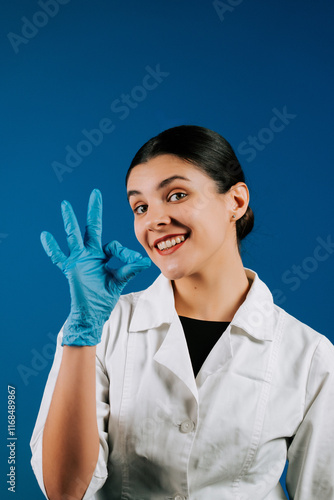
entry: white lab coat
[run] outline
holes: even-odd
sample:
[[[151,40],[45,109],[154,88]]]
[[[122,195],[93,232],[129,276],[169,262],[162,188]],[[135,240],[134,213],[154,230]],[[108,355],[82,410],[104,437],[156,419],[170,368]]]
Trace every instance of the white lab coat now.
[[[97,410],[100,439],[100,453],[95,473],[83,499],[134,500],[274,500],[286,498],[279,482],[287,457],[289,464],[287,477],[289,493],[294,500],[334,500],[334,348],[328,339],[296,319],[274,304],[270,291],[253,271],[246,270],[251,287],[246,298],[226,330],[213,348],[195,379],[181,323],[175,310],[172,284],[162,275],[145,291],[123,295],[104,327],[102,340],[97,349]],[[48,380],[31,442],[33,468],[44,494],[42,470],[42,434],[62,355],[60,331],[55,359]],[[73,428],[75,433],[75,422],[68,422]]]

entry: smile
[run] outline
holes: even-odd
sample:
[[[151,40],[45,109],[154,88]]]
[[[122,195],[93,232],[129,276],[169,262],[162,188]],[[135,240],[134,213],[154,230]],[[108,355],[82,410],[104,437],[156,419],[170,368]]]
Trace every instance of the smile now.
[[[185,233],[181,234],[171,234],[157,240],[154,244],[154,246],[158,253],[162,256],[168,255],[177,251],[185,242],[189,238],[190,233]]]
[[[186,240],[184,236],[177,236],[177,237],[169,239],[168,239],[157,244],[158,249],[161,251],[171,248],[178,244]]]

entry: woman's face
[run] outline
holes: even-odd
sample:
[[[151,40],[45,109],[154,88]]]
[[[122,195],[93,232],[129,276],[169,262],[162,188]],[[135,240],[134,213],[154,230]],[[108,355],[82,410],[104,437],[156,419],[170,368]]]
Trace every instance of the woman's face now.
[[[207,266],[218,266],[229,252],[238,252],[234,222],[232,216],[235,205],[235,200],[230,191],[224,195],[217,192],[216,183],[206,174],[195,166],[177,157],[170,155],[161,155],[133,168],[129,176],[127,187],[129,203],[134,213],[134,226],[136,237],[151,259],[168,279],[175,280],[198,273],[205,273]]]

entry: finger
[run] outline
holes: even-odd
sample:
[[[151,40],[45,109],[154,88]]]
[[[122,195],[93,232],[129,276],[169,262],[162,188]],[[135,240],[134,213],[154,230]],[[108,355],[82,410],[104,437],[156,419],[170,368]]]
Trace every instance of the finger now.
[[[63,218],[65,231],[67,235],[67,239],[69,248],[71,252],[75,250],[81,250],[83,247],[83,242],[78,222],[72,207],[68,201],[63,201],[61,205],[62,214]]]
[[[98,189],[94,189],[91,194],[89,200],[87,214],[87,222],[85,235],[84,242],[86,247],[89,246],[89,247],[101,250],[102,222],[102,197],[101,193]]]
[[[62,269],[62,265],[67,258],[61,250],[53,235],[45,231],[40,235],[41,242],[46,253],[51,259],[52,263],[55,264]]]
[[[143,258],[140,253],[129,249],[121,245],[118,241],[115,240],[104,246],[103,250],[106,255],[110,257],[115,257],[127,264],[135,262]],[[107,262],[106,266],[109,264]]]
[[[133,263],[127,264],[117,269],[113,269],[113,277],[119,282],[124,285],[131,279],[139,273],[144,270],[150,267],[152,261],[147,257],[145,257]]]

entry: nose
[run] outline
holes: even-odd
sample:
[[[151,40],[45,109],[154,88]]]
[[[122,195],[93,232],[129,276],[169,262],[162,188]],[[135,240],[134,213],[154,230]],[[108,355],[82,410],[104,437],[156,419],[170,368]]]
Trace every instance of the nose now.
[[[146,228],[152,230],[156,230],[170,223],[171,219],[167,212],[167,208],[164,205],[160,204],[156,206],[149,205],[146,221]]]

